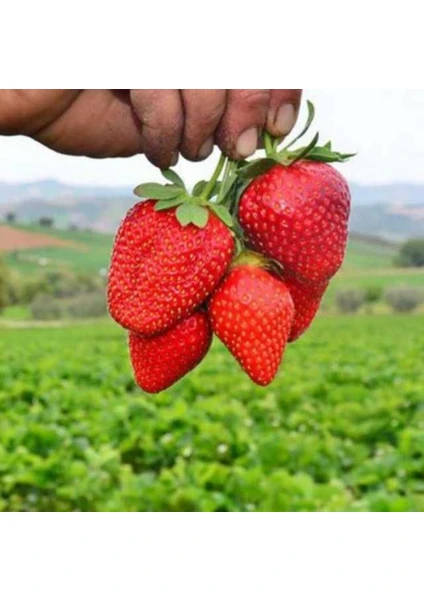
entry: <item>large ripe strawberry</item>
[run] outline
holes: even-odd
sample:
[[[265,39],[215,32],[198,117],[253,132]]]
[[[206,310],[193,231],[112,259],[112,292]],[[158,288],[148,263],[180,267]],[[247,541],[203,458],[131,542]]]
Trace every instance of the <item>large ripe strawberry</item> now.
[[[209,312],[213,330],[234,356],[251,379],[259,385],[266,386],[274,379],[280,365],[291,329],[294,311],[291,297],[285,284],[276,276],[262,268],[263,260],[252,253],[246,253],[238,258],[225,279],[212,297],[209,306]]]
[[[255,178],[242,195],[239,206],[239,220],[250,246],[257,251],[278,261],[292,275],[304,282],[314,284],[326,282],[337,272],[341,265],[344,257],[348,232],[348,221],[350,209],[350,196],[348,186],[344,178],[331,166],[325,163],[308,160],[301,160],[291,165],[276,164],[263,174]]]
[[[285,276],[284,281],[289,291],[294,303],[295,311],[291,332],[290,331],[289,343],[297,340],[310,326],[319,308],[323,296],[328,286],[327,282],[315,284],[311,284],[305,283],[294,277]]]
[[[109,311],[114,319],[125,328],[145,336],[157,335],[172,327],[193,312],[208,297],[224,275],[234,251],[234,242],[231,232],[215,214],[207,211],[207,222],[205,226],[199,227],[191,223],[183,227],[176,217],[175,208],[159,211],[155,210],[155,201],[147,201],[136,204],[126,216],[116,236],[109,275],[108,292]]]
[[[205,312],[196,312],[180,322],[173,328],[160,335],[148,339],[130,331],[129,339],[130,356],[137,384],[145,391],[151,393],[157,393],[169,387],[199,364],[209,350],[212,338],[211,328]]]

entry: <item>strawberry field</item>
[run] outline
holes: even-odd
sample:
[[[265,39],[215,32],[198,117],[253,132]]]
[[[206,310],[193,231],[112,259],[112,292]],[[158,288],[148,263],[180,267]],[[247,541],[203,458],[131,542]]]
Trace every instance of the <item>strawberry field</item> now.
[[[142,393],[133,382],[123,331],[109,323],[53,329],[0,330],[0,510],[47,511],[315,511],[424,511],[424,372],[421,364],[424,353],[424,316],[415,316],[333,317],[319,318],[309,334],[288,349],[283,368],[274,383],[266,389],[253,385],[218,341],[199,368],[169,390],[154,397]]]

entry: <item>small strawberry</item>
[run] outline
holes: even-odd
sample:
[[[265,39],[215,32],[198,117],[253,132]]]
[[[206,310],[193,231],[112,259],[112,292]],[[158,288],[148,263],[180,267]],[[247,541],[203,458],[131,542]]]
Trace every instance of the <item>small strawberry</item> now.
[[[285,276],[284,281],[289,291],[294,303],[295,311],[293,323],[288,342],[292,342],[299,338],[310,326],[319,308],[323,296],[328,286],[327,282],[316,284],[311,284],[305,283],[294,277]]]
[[[231,232],[217,216],[204,207],[198,207],[207,218],[200,227],[189,221],[183,226],[176,215],[180,209],[182,216],[190,210],[189,206],[159,210],[153,200],[137,203],[129,212],[122,223],[116,237],[113,251],[108,284],[108,300],[110,315],[125,328],[145,336],[157,335],[172,327],[193,312],[211,293],[223,276],[231,260],[234,249],[234,242]]]
[[[129,332],[129,341],[130,355],[136,381],[143,390],[150,393],[157,393],[169,387],[199,364],[208,351],[212,340],[211,328],[205,312],[197,312],[178,323],[175,327],[156,337],[144,338],[133,332]]]
[[[253,180],[242,196],[239,205],[239,220],[245,234],[249,246],[268,257],[276,260],[294,276],[301,281],[316,284],[326,282],[339,270],[344,257],[348,232],[348,222],[350,207],[350,193],[345,179],[330,165],[309,160],[302,160],[289,166],[277,164]]]
[[[267,263],[261,256],[247,252],[239,255],[227,276],[211,298],[209,306],[209,313],[213,330],[234,356],[252,380],[259,385],[266,386],[274,379],[283,356],[292,325],[294,309],[291,297],[285,284],[275,276],[262,267]]]

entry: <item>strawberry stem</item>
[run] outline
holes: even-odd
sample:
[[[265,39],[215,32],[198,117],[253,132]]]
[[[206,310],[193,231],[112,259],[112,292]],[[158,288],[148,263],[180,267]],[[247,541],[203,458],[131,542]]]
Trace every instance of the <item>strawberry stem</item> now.
[[[263,135],[265,149],[267,157],[269,157],[273,155],[275,150],[274,151],[274,146],[273,139],[270,133],[266,131],[265,131]]]
[[[210,194],[214,188],[219,178],[223,168],[227,160],[227,158],[222,152],[217,165],[210,180],[205,187],[201,195],[202,200],[207,200]]]

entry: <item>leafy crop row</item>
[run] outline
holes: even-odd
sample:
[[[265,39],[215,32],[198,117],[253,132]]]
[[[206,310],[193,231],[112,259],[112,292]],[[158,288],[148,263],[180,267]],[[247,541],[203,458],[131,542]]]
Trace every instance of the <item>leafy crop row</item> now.
[[[176,387],[153,398],[138,391],[133,382],[122,332],[110,324],[69,328],[0,331],[0,510],[50,511],[169,511],[186,510],[211,511],[424,510],[424,373],[422,368],[424,317],[380,317],[320,318],[309,335],[288,350],[283,372],[267,390],[251,385],[218,342],[202,365]]]

